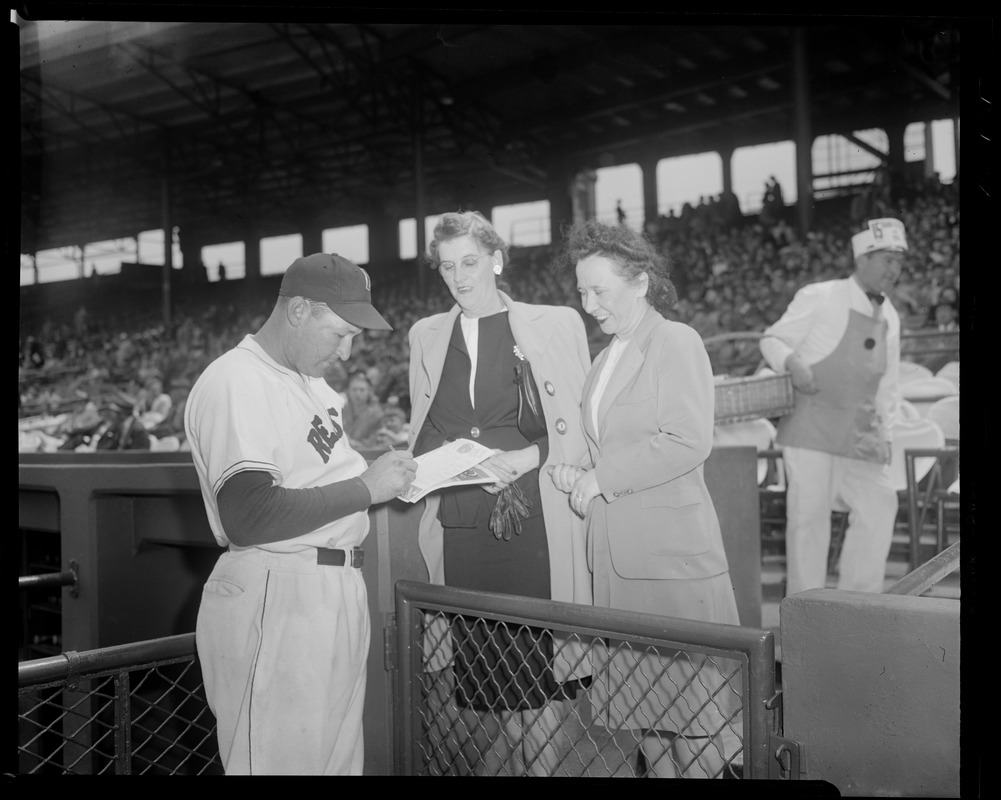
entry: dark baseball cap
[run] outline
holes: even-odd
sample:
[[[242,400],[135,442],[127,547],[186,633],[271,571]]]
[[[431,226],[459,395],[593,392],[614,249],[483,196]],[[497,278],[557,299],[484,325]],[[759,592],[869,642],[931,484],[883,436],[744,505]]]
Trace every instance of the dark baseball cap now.
[[[279,295],[288,297],[299,296],[324,303],[335,313],[349,323],[363,329],[392,330],[392,326],[378,313],[371,303],[371,279],[366,271],[338,254],[326,254],[321,253],[297,258],[283,275]]]

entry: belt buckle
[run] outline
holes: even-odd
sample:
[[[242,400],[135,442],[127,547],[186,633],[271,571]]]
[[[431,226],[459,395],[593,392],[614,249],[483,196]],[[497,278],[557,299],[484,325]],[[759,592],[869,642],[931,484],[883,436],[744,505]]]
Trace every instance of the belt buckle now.
[[[360,548],[356,548],[349,549],[350,559],[350,566],[354,568],[362,568],[364,557],[364,551]]]

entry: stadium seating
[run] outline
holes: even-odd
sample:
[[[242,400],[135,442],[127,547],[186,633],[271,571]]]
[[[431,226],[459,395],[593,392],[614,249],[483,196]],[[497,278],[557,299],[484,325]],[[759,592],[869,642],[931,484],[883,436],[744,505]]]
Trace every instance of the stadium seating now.
[[[934,374],[931,369],[921,364],[906,360],[901,360],[900,365],[900,376],[899,380],[901,385],[913,381],[924,378],[933,377]]]
[[[902,397],[914,405],[922,416],[926,416],[929,409],[934,403],[945,397],[958,395],[958,388],[949,380],[932,375],[928,377],[918,378],[906,382],[901,382],[900,386]]]
[[[717,425],[714,430],[713,446],[755,446],[759,454],[773,448],[776,428],[768,419],[760,418],[741,422]],[[765,456],[758,459],[758,468],[757,477],[759,486],[763,485],[769,472],[769,462]]]
[[[929,419],[937,423],[942,430],[947,443],[959,443],[960,409],[959,398],[957,394],[939,400],[930,405],[925,415]]]
[[[944,365],[935,373],[936,377],[942,378],[954,383],[958,392],[959,386],[959,361],[951,361]]]

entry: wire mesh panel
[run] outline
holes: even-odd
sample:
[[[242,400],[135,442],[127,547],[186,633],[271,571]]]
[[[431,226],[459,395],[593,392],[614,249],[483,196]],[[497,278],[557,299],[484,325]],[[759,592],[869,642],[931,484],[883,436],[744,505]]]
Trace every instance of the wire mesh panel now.
[[[773,640],[767,631],[402,582],[396,586],[400,664],[398,773],[422,775],[614,777],[654,776],[692,778],[768,777],[768,738],[776,726]]]
[[[18,774],[64,775],[69,774],[209,775],[223,773],[218,757],[214,719],[206,704],[201,678],[192,650],[191,655],[175,659],[102,667],[102,650],[84,654],[88,667],[78,671],[63,657],[22,663],[19,696]],[[33,680],[30,675],[34,666],[54,668],[38,670],[39,674],[60,672],[64,674]]]

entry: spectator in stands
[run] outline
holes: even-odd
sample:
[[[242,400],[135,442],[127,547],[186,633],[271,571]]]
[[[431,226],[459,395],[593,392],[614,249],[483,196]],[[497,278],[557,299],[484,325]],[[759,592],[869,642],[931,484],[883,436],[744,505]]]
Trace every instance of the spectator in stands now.
[[[908,245],[903,224],[895,219],[871,220],[867,229],[851,237],[856,268],[849,278],[808,285],[798,292],[780,320],[768,328],[760,342],[761,353],[774,371],[791,373],[795,396],[795,409],[780,420],[776,441],[781,446],[788,481],[786,543],[787,595],[826,586],[832,505],[839,498],[851,511],[839,562],[837,588],[876,593],[883,591],[884,574],[897,512],[897,494],[889,473],[890,449],[889,431],[899,412],[900,320],[886,295],[898,277]]]
[[[173,402],[171,396],[163,390],[163,381],[157,372],[147,378],[143,387],[137,395],[136,413],[142,426],[149,431],[164,421],[172,408]]]
[[[63,440],[57,449],[61,451],[93,451],[96,447],[96,439],[110,426],[110,422],[103,417],[96,402],[89,399],[80,410],[69,417],[64,425],[54,433]]]
[[[176,436],[179,449],[185,449],[186,437],[184,426],[184,414],[187,400],[193,381],[182,375],[172,381],[169,395],[171,402],[170,408],[163,420],[149,431],[150,436],[162,441]]]
[[[560,462],[550,473],[556,488],[569,494],[570,507],[587,522],[595,605],[738,626],[738,612],[718,519],[703,476],[703,465],[712,448],[714,387],[710,361],[700,337],[690,326],[664,319],[677,297],[663,257],[638,233],[592,221],[575,224],[566,238],[566,261],[574,267],[583,307],[613,340],[595,360],[582,391],[582,423],[589,451],[582,460]],[[610,724],[641,732],[641,748],[647,768],[657,777],[675,777],[675,763],[683,777],[718,777],[741,746],[728,731],[729,700],[723,673],[713,661],[660,658],[625,647],[614,653],[599,674],[609,677],[591,687],[600,705],[607,705]],[[708,742],[708,731],[721,731],[719,738]]]
[[[347,401],[343,408],[343,426],[353,447],[360,450],[376,447],[375,434],[382,426],[384,414],[382,406],[372,389],[372,385],[366,371],[359,371],[352,372],[348,381],[346,395]]]
[[[935,306],[934,313],[934,326],[936,330],[943,332],[954,332],[959,331],[958,314],[956,307],[952,302],[940,302]]]
[[[382,427],[377,431],[374,437],[376,446],[380,448],[394,448],[407,445],[410,434],[410,427],[407,421],[407,415],[402,407],[396,402],[396,398],[390,398],[394,401],[386,404]]]
[[[106,407],[105,419],[109,423],[96,437],[93,448],[98,451],[111,450],[148,450],[150,442],[148,433],[134,412],[136,401],[134,397],[118,393],[110,399]]]

